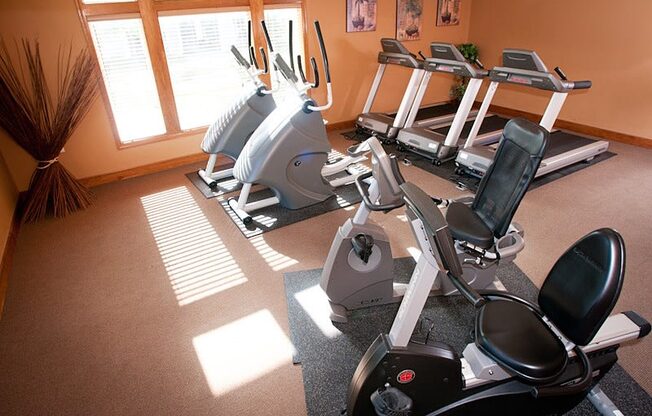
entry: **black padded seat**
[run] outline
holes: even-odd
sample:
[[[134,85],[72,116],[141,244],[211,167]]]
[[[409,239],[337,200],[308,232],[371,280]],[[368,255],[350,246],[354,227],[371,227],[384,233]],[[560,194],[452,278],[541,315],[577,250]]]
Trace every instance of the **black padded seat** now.
[[[494,241],[493,236],[493,232],[469,205],[458,202],[452,202],[449,206],[446,213],[446,219],[450,231],[454,239],[460,241],[465,241],[485,249],[492,247]]]
[[[520,378],[531,384],[544,384],[552,381],[557,378],[566,367],[568,357],[564,345],[546,324],[540,319],[536,313],[522,303],[505,300],[496,300],[485,303],[478,311],[476,318],[476,344],[483,352],[514,373],[516,377]]]

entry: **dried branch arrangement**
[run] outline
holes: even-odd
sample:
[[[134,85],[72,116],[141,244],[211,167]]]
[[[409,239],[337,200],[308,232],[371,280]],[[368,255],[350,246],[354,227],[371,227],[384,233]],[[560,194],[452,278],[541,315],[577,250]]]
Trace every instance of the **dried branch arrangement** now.
[[[15,45],[17,59],[13,59],[4,41],[0,41],[0,125],[16,143],[37,160],[38,164],[32,176],[23,214],[26,221],[35,222],[47,216],[61,217],[88,206],[91,202],[90,191],[80,183],[57,161],[62,149],[76,128],[87,113],[97,93],[98,68],[88,50],[84,49],[74,58],[71,47],[66,51],[59,50],[57,66],[57,82],[54,100],[46,79],[38,41],[23,40]]]

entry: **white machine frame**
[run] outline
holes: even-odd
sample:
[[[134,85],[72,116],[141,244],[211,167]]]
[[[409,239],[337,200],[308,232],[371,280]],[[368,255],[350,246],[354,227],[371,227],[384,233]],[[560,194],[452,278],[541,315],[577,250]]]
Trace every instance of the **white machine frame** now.
[[[415,269],[388,336],[391,346],[396,349],[407,348],[428,298],[429,291],[444,268],[443,264],[434,256],[424,226],[419,218],[415,218],[411,223],[414,233],[420,236],[419,241],[421,253]],[[471,343],[467,345],[463,352],[461,359],[464,391],[497,381],[513,377],[497,363],[479,350],[475,344]],[[590,343],[580,348],[586,353],[638,339],[641,328],[637,325],[622,312],[608,317]],[[599,411],[606,415],[622,415],[597,384],[591,391],[587,397]],[[556,327],[548,320],[543,319],[553,332],[559,336],[570,357],[576,354],[571,350],[576,346],[570,340],[566,339]]]
[[[491,162],[495,149],[488,146],[483,146],[487,140],[487,135],[478,135],[478,134],[494,96],[500,82],[494,80],[490,84],[477,115],[468,138],[464,146],[458,153],[456,160],[457,166],[464,166],[474,170],[473,161],[482,159],[488,167]],[[579,162],[589,160],[608,149],[609,143],[603,140],[596,140],[592,142],[554,156],[544,157],[536,173],[535,178]],[[573,82],[568,81],[564,78],[561,82],[566,89],[565,91],[553,91],[552,95],[540,121],[539,125],[550,132],[554,132],[554,125],[561,111],[569,92],[573,89]],[[489,134],[495,135],[495,131]]]
[[[413,70],[400,104],[392,123],[392,127],[397,128],[401,128],[405,126],[411,111],[411,110],[424,76],[427,76],[427,72],[423,69],[415,68]],[[387,66],[386,62],[379,65],[361,115],[370,113],[382,81]]]

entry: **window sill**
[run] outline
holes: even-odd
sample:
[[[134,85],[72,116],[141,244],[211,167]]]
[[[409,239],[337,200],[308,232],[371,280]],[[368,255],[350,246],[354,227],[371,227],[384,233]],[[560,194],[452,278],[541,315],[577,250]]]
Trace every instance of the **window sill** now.
[[[170,140],[205,134],[208,128],[207,126],[203,127],[200,127],[173,133],[166,133],[137,140],[125,143],[116,137],[116,146],[118,150],[122,150],[160,142]]]

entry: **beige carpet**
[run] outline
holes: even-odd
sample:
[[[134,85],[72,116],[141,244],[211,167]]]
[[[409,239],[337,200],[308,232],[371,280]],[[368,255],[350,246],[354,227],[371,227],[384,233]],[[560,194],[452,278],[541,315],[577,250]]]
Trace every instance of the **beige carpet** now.
[[[353,211],[338,210],[249,240],[245,239],[218,205],[217,199],[205,200],[184,175],[190,166],[97,188],[94,207],[65,219],[26,226],[21,230],[4,316],[0,324],[0,415],[305,415],[301,368],[292,366],[282,273],[321,267],[336,229]],[[611,226],[622,232],[628,247],[627,279],[617,310],[633,309],[652,319],[649,248],[652,234],[652,151],[612,144],[619,156],[528,193],[516,218],[526,229],[527,246],[516,262],[538,285],[561,252],[583,234],[598,227]],[[621,363],[648,392],[652,392],[652,343],[649,339],[621,350]],[[407,248],[415,245],[401,211],[387,215],[377,214],[374,218],[391,229],[395,256],[408,256]],[[460,194],[452,184],[412,167],[403,167],[404,175],[434,195],[455,196]],[[341,151],[349,143],[332,133],[332,140]]]

